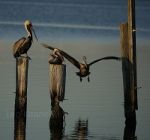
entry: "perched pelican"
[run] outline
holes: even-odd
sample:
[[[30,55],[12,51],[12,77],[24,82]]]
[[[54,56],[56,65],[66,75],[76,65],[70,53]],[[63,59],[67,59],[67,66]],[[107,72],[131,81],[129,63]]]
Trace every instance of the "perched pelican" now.
[[[64,57],[61,55],[59,50],[54,48],[53,51],[53,52],[54,53],[50,54],[49,63],[52,64],[62,64],[64,60]]]
[[[61,55],[61,50],[58,49],[45,44],[41,43],[42,46],[49,49],[53,51],[54,52],[50,53],[49,63],[52,64],[62,64],[64,60],[64,58],[62,54]]]
[[[27,52],[31,46],[33,39],[32,32],[33,32],[36,39],[38,41],[37,37],[34,31],[32,24],[29,20],[26,20],[24,23],[25,28],[27,32],[27,37],[25,37],[27,38],[23,37],[14,43],[13,48],[13,55],[16,59],[16,57],[20,57],[22,53],[23,54],[27,54],[26,55],[28,58]]]
[[[69,55],[65,52],[59,49],[55,48],[52,47],[45,44],[41,44],[44,45],[42,46],[51,50],[53,50],[53,54],[56,55],[57,55],[56,52],[58,52],[63,56],[75,66],[79,69],[79,70],[80,71],[75,73],[80,77],[80,81],[82,81],[82,78],[88,76],[88,81],[90,81],[89,77],[90,73],[89,69],[91,65],[96,63],[97,62],[101,61],[102,60],[106,60],[110,59],[117,60],[121,60],[121,58],[119,57],[113,56],[109,56],[98,59],[95,60],[88,64],[87,65],[86,58],[87,57],[83,56],[83,63],[78,62],[76,59]]]
[[[52,53],[51,55],[50,53],[49,62],[51,64],[62,64],[64,60],[65,59],[61,56],[60,58],[59,55],[55,55]]]

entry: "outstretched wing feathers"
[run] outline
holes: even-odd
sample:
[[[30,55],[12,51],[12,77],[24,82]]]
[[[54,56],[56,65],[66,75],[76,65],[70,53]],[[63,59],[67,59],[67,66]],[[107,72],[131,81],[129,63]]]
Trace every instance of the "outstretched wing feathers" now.
[[[46,48],[51,49],[49,50],[54,50],[55,48],[46,44],[42,43],[41,45]]]
[[[74,58],[65,52],[59,49],[57,49],[60,53],[62,56],[63,56],[70,62],[75,66],[78,68],[80,68],[80,63]],[[55,48],[48,45],[42,43],[41,45],[46,48],[51,49],[49,50],[54,50]]]
[[[59,49],[57,49],[60,53],[62,56],[63,56],[70,62],[75,66],[80,69],[80,63],[74,58],[68,54],[64,51]],[[102,60],[110,60],[108,59],[117,60],[121,60],[121,58],[120,57],[112,56],[108,56],[98,59],[95,60],[88,64],[89,66],[93,64]],[[51,50],[52,50],[56,49],[48,45],[44,44],[42,44],[42,46]]]
[[[102,60],[110,60],[108,59],[116,60],[120,60],[121,58],[120,57],[112,56],[108,56],[98,59],[95,60],[88,64],[89,66],[93,64]]]
[[[80,63],[74,58],[65,52],[61,50],[59,50],[62,55],[70,62],[75,66],[80,69]]]

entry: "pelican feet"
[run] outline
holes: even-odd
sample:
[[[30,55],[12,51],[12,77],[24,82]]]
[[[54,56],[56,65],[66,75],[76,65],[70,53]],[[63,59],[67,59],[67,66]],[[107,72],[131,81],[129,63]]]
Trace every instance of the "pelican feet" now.
[[[27,56],[21,56],[19,57],[28,58],[30,60],[32,60],[31,57]]]
[[[31,57],[27,56],[29,55],[27,54],[23,55],[20,55],[20,57],[27,58],[30,60],[32,60]]]
[[[80,76],[80,82],[82,82],[82,78]]]
[[[89,75],[87,79],[88,81],[89,83],[90,81]]]

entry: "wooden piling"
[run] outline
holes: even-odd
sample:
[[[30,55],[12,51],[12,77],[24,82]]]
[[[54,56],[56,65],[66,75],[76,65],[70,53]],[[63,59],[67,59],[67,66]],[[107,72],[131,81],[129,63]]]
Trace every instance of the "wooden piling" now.
[[[127,126],[130,125],[134,126],[136,123],[136,112],[134,112],[138,109],[137,100],[137,80],[136,61],[136,37],[135,30],[136,32],[135,21],[135,1],[133,0],[128,0],[128,23],[122,24],[120,26],[121,45],[122,63],[123,80],[124,88],[124,106],[125,110],[126,124]]]
[[[14,140],[25,140],[26,130],[26,118],[27,102],[27,88],[28,72],[29,58],[23,57],[20,57],[16,58],[16,93],[15,104],[14,121]]]
[[[27,100],[24,104],[24,107],[20,106],[22,107],[18,106],[18,102],[16,99],[15,105],[14,120],[14,140],[25,140],[26,138],[26,112]],[[22,108],[21,110],[19,109]]]
[[[16,58],[16,107],[20,107],[20,109],[24,108],[25,106],[25,105],[27,98],[27,87],[28,73],[28,69],[29,59],[25,57],[20,57]]]
[[[136,29],[135,14],[135,0],[128,0],[128,38],[129,42],[128,40],[128,45],[130,49],[129,55],[129,59],[132,64],[131,67],[132,82],[132,86],[131,91],[133,96],[132,97],[132,102],[134,102],[134,107],[137,111],[138,107],[137,98],[137,72],[136,67],[137,69],[136,62]]]
[[[135,109],[136,111],[135,104],[135,100],[133,100],[134,96],[133,87],[133,68],[132,64],[133,65],[130,59],[131,48],[130,47],[128,44],[128,25],[126,22],[125,24],[121,24],[120,27],[121,42],[121,46],[122,62],[122,67],[123,77],[124,93],[124,109],[126,121],[126,125],[133,123],[134,126],[136,123],[136,116]]]
[[[125,24],[121,24],[120,27],[121,43],[121,47],[122,63],[122,67],[123,77],[124,93],[124,100],[125,114],[127,113],[125,112],[132,111],[130,112],[134,111],[134,103],[132,103],[131,96],[132,96],[131,93],[131,66],[129,65],[132,65],[129,58],[129,53],[130,49],[128,43],[128,25],[126,22]]]
[[[66,73],[66,65],[62,64],[61,65],[55,64],[50,64],[50,85],[49,83],[50,87],[49,85],[50,89],[51,101],[54,102],[52,101],[56,102],[63,101],[64,99],[65,93],[65,89]]]

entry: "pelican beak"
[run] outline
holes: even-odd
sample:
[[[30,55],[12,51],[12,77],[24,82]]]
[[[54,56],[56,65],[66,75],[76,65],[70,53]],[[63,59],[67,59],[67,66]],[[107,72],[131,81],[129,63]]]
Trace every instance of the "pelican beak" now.
[[[31,28],[34,35],[37,41],[38,41],[38,39],[33,28],[34,27]]]
[[[86,56],[82,56],[84,57],[82,58],[84,63],[87,64],[86,60]]]

